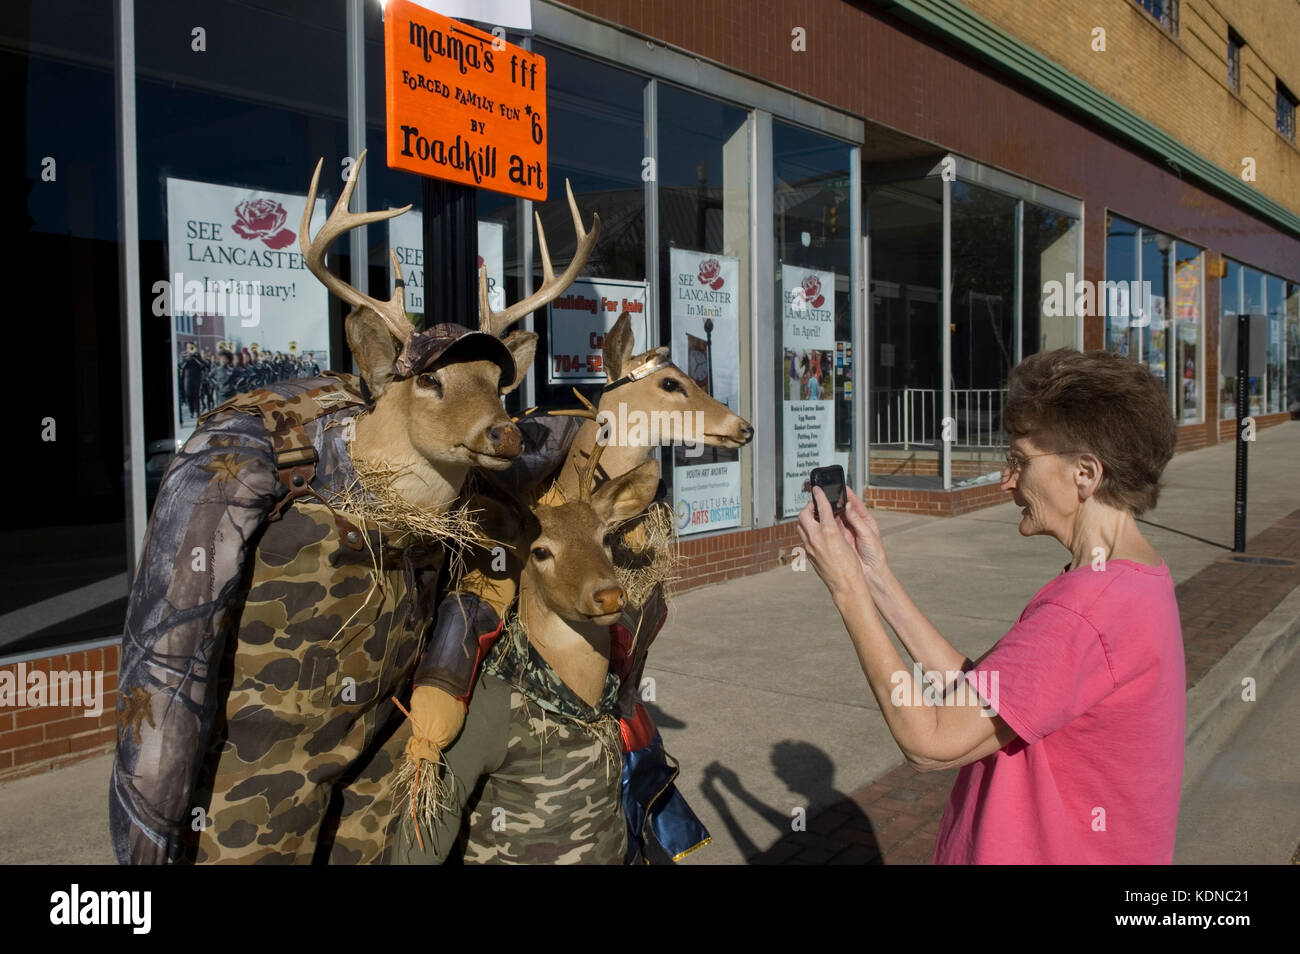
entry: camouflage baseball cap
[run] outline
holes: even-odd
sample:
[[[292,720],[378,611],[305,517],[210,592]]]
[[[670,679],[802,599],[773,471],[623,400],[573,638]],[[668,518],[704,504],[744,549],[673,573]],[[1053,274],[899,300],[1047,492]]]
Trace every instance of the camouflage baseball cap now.
[[[396,380],[421,374],[444,356],[453,354],[463,360],[491,360],[501,368],[501,387],[513,381],[517,372],[513,355],[501,339],[490,333],[479,331],[454,323],[436,323],[421,331],[414,333],[406,344],[396,362],[393,375]]]

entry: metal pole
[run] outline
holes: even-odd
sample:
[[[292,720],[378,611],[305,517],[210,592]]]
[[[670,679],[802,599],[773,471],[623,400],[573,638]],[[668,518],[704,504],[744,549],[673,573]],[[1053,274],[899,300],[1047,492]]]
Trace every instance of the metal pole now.
[[[478,328],[476,284],[478,246],[477,237],[477,192],[474,188],[426,177],[422,181],[424,211],[423,228],[426,293],[425,328],[436,322],[450,322]]]
[[[348,151],[354,161],[366,147],[366,126],[364,84],[365,72],[364,0],[350,0],[346,9],[348,133]],[[369,262],[367,226],[351,230],[349,237],[349,254],[351,262],[350,284],[363,295],[369,293]],[[353,207],[360,210],[368,209],[366,175],[358,175],[353,191]],[[379,297],[387,297],[387,292]]]
[[[1250,314],[1238,314],[1237,367],[1236,392],[1237,414],[1236,479],[1234,542],[1233,552],[1245,552],[1246,546],[1247,480],[1247,442],[1245,438],[1246,421],[1249,417],[1249,358]]]
[[[950,441],[944,440],[944,425],[951,412],[951,367],[952,263],[951,249],[952,227],[951,219],[952,183],[948,178],[942,178],[942,241],[941,262],[942,276],[940,316],[942,390],[939,439],[941,459],[940,473],[943,490],[952,490]]]
[[[134,11],[134,0],[118,0],[115,8],[116,104],[115,122],[119,160],[117,205],[119,228],[120,305],[126,468],[124,476],[128,574],[133,576],[142,548],[147,522],[147,513],[145,468],[147,452],[144,417],[142,342],[140,291],[137,156],[137,137],[135,103],[136,73]]]

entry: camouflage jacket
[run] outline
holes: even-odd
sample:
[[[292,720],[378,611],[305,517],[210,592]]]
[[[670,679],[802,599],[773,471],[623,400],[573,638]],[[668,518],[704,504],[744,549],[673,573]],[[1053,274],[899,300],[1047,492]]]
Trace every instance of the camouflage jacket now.
[[[356,377],[329,373],[317,378],[277,383],[271,388],[240,396],[208,413],[165,473],[149,526],[128,605],[119,678],[118,742],[110,786],[110,832],[119,862],[164,863],[177,860],[194,840],[190,808],[223,692],[221,668],[229,666],[253,569],[252,557],[278,504],[313,490],[326,499],[355,480],[345,441],[345,423],[367,409]],[[343,521],[339,528],[352,550],[366,547]],[[317,584],[318,599],[326,598],[326,587]],[[288,466],[297,462],[306,466],[297,472]],[[286,455],[286,442],[297,447]]]

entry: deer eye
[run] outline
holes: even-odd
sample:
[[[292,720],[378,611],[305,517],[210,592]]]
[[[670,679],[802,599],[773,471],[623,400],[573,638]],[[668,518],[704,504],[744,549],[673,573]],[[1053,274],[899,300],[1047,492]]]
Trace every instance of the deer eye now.
[[[442,397],[444,388],[434,372],[426,372],[421,374],[417,378],[417,382],[420,387],[432,389],[438,397]]]
[[[538,546],[532,548],[531,553],[532,557],[537,560],[543,560],[550,559],[552,555],[550,550],[545,547]]]
[[[682,390],[681,386],[678,381],[672,378],[664,378],[659,385],[661,389],[669,392],[680,391]]]

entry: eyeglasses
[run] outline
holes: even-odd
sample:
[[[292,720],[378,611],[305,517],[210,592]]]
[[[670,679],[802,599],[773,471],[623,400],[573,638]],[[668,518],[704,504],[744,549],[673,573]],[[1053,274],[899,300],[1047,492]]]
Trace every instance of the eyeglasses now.
[[[1009,451],[1006,455],[1002,472],[1014,476],[1024,468],[1028,460],[1046,456],[1055,456],[1078,453],[1077,451],[1061,451],[1030,455],[1021,455]]]

